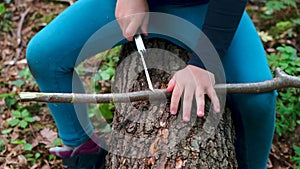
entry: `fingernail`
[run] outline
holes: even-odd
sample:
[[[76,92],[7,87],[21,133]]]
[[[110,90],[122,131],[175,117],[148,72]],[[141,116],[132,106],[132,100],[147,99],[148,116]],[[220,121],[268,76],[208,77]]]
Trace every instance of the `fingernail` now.
[[[171,114],[175,115],[177,113],[175,111],[171,110],[171,112],[170,110]]]
[[[183,121],[185,122],[189,122],[190,119],[187,117],[183,117]]]
[[[215,112],[219,113],[220,112],[220,108],[216,108],[215,111]]]
[[[198,111],[197,115],[200,117],[203,117],[204,115],[205,114],[201,111]]]

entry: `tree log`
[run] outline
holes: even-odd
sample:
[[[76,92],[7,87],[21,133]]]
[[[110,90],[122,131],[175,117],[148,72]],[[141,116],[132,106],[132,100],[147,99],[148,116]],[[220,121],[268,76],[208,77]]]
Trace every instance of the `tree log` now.
[[[232,123],[230,110],[228,108],[224,114],[209,112],[210,108],[210,103],[206,99],[206,114],[204,118],[196,118],[195,104],[192,110],[191,121],[187,123],[182,121],[182,113],[181,109],[177,115],[171,115],[169,110],[170,100],[162,94],[160,99],[150,99],[150,101],[127,102],[123,103],[117,103],[112,126],[112,132],[109,144],[109,153],[106,158],[106,164],[107,168],[115,169],[120,168],[133,168],[142,169],[151,168],[155,169],[174,168],[199,168],[203,169],[208,168],[237,168],[234,145],[234,128]],[[164,88],[174,72],[184,67],[184,62],[188,61],[189,55],[185,50],[166,41],[154,39],[146,42],[147,49],[152,48],[156,48],[165,49],[161,52],[156,53],[160,58],[156,64],[165,66],[164,70],[171,70],[168,72],[151,67],[154,63],[147,62],[151,78],[155,88]],[[124,93],[145,90],[147,86],[146,78],[142,70],[142,65],[137,55],[132,57],[132,53],[136,48],[134,44],[130,43],[123,46],[121,54],[121,61],[116,72],[113,88],[113,92],[118,93]],[[173,55],[180,56],[183,62],[178,62],[173,57],[169,57],[172,51]],[[151,53],[149,57],[158,57]]]

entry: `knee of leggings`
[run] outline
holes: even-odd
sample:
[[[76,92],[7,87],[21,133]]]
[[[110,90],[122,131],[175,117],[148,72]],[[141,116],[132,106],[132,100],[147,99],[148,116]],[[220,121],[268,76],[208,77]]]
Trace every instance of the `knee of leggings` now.
[[[51,63],[50,59],[51,57],[50,56],[54,54],[50,51],[53,51],[53,49],[51,49],[51,45],[47,45],[45,41],[40,38],[37,33],[37,35],[33,37],[30,41],[27,46],[26,53],[26,57],[28,65],[33,75],[37,74],[39,72],[48,72],[51,70],[51,66],[54,62]]]

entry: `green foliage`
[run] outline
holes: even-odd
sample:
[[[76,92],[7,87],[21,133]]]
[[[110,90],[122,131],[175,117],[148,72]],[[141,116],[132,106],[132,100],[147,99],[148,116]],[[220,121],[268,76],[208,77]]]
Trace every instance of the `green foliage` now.
[[[18,126],[24,129],[25,128],[27,127],[29,123],[31,123],[35,121],[33,117],[31,115],[27,109],[24,109],[20,111],[16,110],[18,111],[13,111],[12,114],[12,119],[7,122],[10,126],[15,127],[13,126]]]
[[[296,2],[295,0],[269,0],[268,2],[267,0],[265,4],[266,8],[266,14],[273,14],[273,12],[278,11],[285,9],[289,6],[295,7],[295,8],[297,7]]]
[[[269,30],[270,35],[276,38],[277,39],[284,35],[288,37],[296,37],[297,35],[297,31],[300,26],[298,22],[300,22],[299,19],[293,19],[289,20],[281,21],[277,22],[274,26],[272,26]]]
[[[107,104],[101,103],[103,104],[99,104],[99,110],[101,113],[101,114],[105,119],[106,120],[111,120],[113,119],[113,115],[112,113],[115,108],[115,105],[111,103]]]
[[[57,16],[52,13],[50,13],[48,14],[43,15],[40,19],[41,22],[47,24],[51,22],[51,21]]]
[[[14,140],[16,141],[12,141],[11,144],[20,145],[24,146],[23,147],[23,150],[27,151],[31,151],[32,149],[32,145],[28,143],[24,140]]]
[[[102,59],[100,64],[99,69],[91,78],[92,84],[91,82],[91,86],[95,93],[107,93],[111,92],[110,87],[111,81],[113,81],[116,67],[119,60],[119,56],[118,55],[121,48],[121,46],[118,46],[108,51],[100,53],[95,56],[95,58],[100,59],[98,58]],[[116,106],[112,103],[101,103],[103,104],[90,105],[89,108],[89,117],[97,120],[93,120],[93,124],[96,128],[100,128],[102,133],[103,132],[111,132],[111,125],[106,123],[111,123],[113,118],[113,112]],[[80,64],[76,69],[79,75],[85,75],[84,71],[85,71],[84,65]]]
[[[296,165],[295,169],[300,169],[300,147],[299,147],[295,145],[293,147],[295,154],[295,156],[291,156],[291,161],[296,163],[297,167]]]
[[[11,1],[6,0],[6,3],[0,3],[0,30],[4,32],[10,32],[8,31],[12,30],[12,24],[11,17],[12,19],[12,14],[11,12],[7,10],[6,5]]]
[[[4,14],[5,12],[5,7],[4,3],[0,3],[0,15]]]
[[[52,144],[54,146],[52,147],[61,146],[63,144],[61,139],[59,138],[55,138]]]
[[[293,133],[297,124],[297,122],[300,117],[300,99],[299,97],[300,93],[300,89],[292,88],[287,89],[279,91],[279,98],[277,101],[277,114],[276,129],[276,133],[280,136],[288,133]],[[272,70],[273,70],[277,67],[279,67],[286,72],[291,75],[295,76],[299,76],[300,68],[300,59],[296,53],[296,49],[290,46],[283,45],[276,48],[279,53],[273,53],[268,56],[269,63]]]
[[[23,150],[29,152],[31,152],[33,148],[32,145],[32,144],[27,143],[26,140],[14,140],[16,141],[12,141],[11,144],[20,145],[22,145]],[[37,161],[41,156],[41,154],[37,152],[35,154],[29,153],[27,153],[24,155],[27,161],[30,162],[31,165],[35,164]]]
[[[98,54],[96,57],[103,57],[103,59],[100,66],[100,70],[92,77],[93,83],[93,88],[94,88],[96,93],[99,93],[102,89],[101,83],[97,83],[100,81],[109,81],[114,79],[115,69],[117,64],[119,60],[118,53],[120,49],[120,47],[116,47],[114,48],[108,52]]]
[[[26,82],[31,83],[28,85],[32,86],[36,85],[36,82],[33,77],[29,69],[29,67],[27,67],[25,68],[18,73],[19,77],[20,78],[16,80],[11,82],[12,85],[19,87],[23,86]]]
[[[37,152],[38,153],[33,154],[31,153],[25,154],[25,158],[26,158],[28,162],[30,162],[31,165],[35,164],[37,161],[41,156],[41,154]]]
[[[13,96],[7,96],[6,98],[5,96],[5,100],[6,106],[9,108],[7,109],[12,109],[12,107],[17,105],[17,99]]]
[[[284,37],[296,37],[298,32],[299,32],[300,26],[300,19],[297,10],[291,10],[290,11],[291,7],[297,9],[297,4],[296,0],[272,0],[268,1],[264,2],[265,7],[263,9],[263,13],[259,16],[263,17],[259,20],[264,19],[266,19],[267,23],[272,23],[272,25],[270,25],[265,28],[259,27],[267,31],[266,33],[270,35],[272,38],[276,39],[280,39]],[[289,11],[287,15],[283,15],[279,13],[283,12],[287,12],[285,11]],[[265,21],[261,21],[259,22],[263,22]]]
[[[6,150],[6,146],[4,144],[4,140],[0,140],[0,152],[1,152]]]

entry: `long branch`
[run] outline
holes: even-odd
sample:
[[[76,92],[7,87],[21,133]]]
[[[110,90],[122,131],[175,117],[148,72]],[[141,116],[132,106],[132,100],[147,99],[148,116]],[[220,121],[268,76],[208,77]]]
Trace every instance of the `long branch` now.
[[[126,93],[121,93],[99,94],[90,94],[68,93],[49,93],[27,92],[21,92],[19,95],[21,101],[51,102],[64,103],[98,103],[121,102],[130,102],[146,100],[153,99],[158,99],[164,97],[170,97],[171,93],[167,92],[166,89],[157,89],[153,91],[142,91]],[[293,87],[296,88],[300,88],[300,78],[288,75],[280,69],[278,67],[275,71],[275,78],[262,82],[249,83],[227,84],[216,84],[214,88],[219,93],[260,93],[272,91],[278,89]]]

